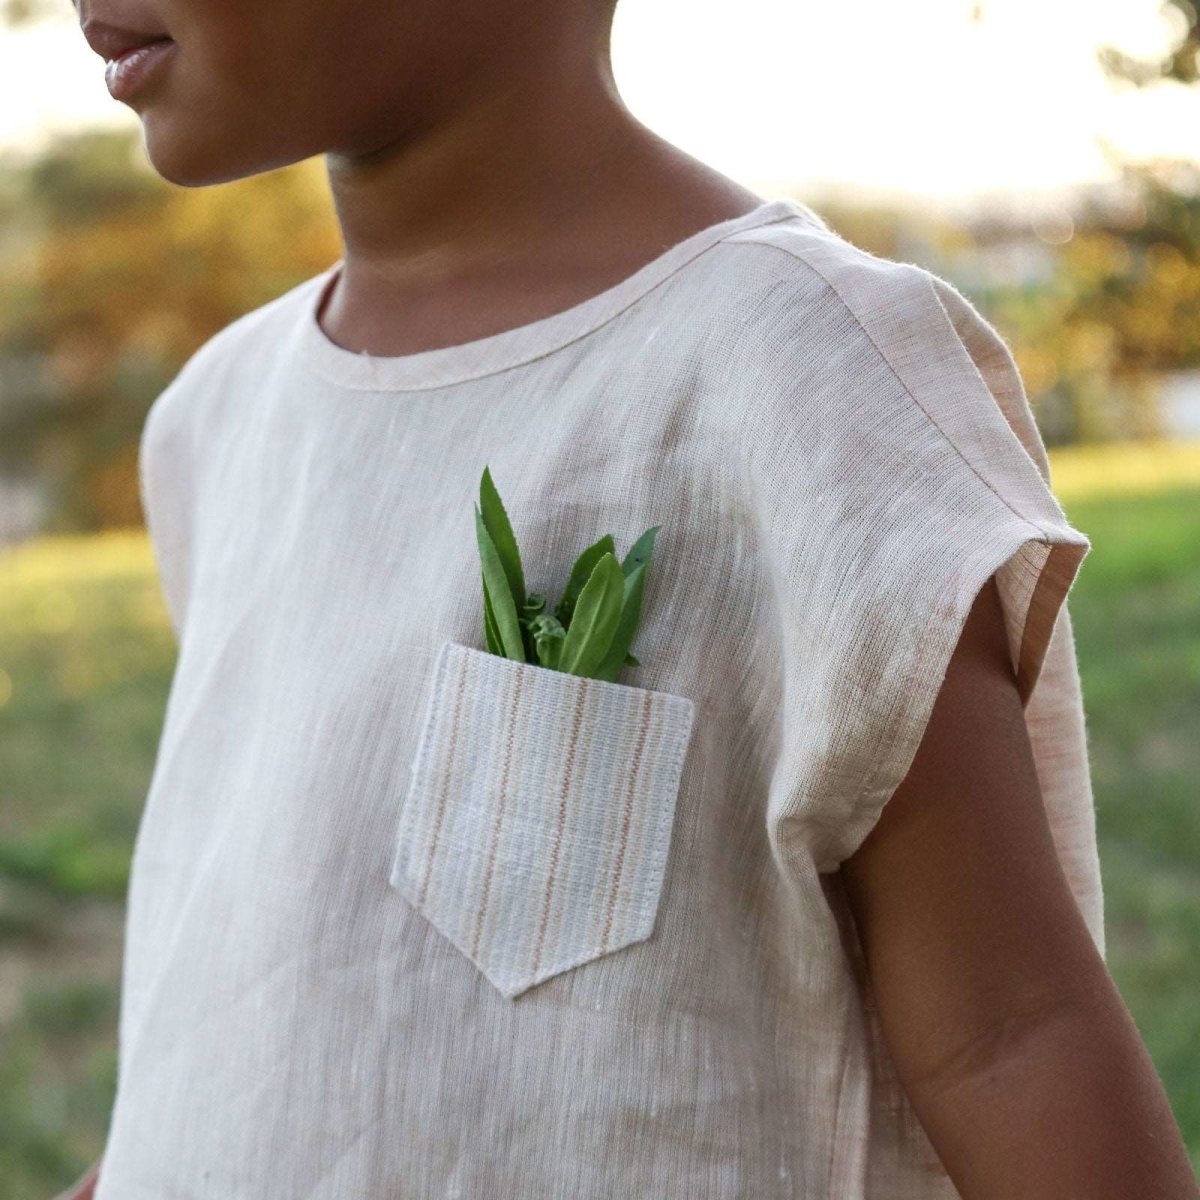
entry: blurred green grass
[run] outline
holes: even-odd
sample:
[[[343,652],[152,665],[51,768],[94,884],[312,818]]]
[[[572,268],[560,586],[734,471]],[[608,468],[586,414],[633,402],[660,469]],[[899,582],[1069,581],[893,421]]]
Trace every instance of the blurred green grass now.
[[[147,539],[140,530],[87,537],[47,537],[0,554],[0,1200],[48,1197],[72,1181],[102,1152],[116,1079],[115,1044],[124,898],[134,834],[149,781],[176,652]]]
[[[83,537],[46,537],[0,554],[0,1049],[0,1200],[48,1197],[71,1182],[101,1153],[115,1085],[115,1046],[124,896],[134,835],[151,772],[176,653],[148,542],[140,529]],[[1200,1079],[1194,1067],[1200,1041],[1200,818],[1195,804],[1200,758],[1200,503],[1199,458],[1192,449],[1182,485],[1155,469],[1115,472],[1099,457],[1075,451],[1051,459],[1056,488],[1071,521],[1094,543],[1069,599],[1084,686],[1105,893],[1109,966],[1161,1075],[1195,1163],[1200,1167]]]
[[[1164,1082],[1196,1168],[1200,1171],[1200,1077],[1196,1054],[1200,1043],[1200,896],[1200,738],[1200,505],[1199,488],[1169,488],[1153,494],[1079,498],[1064,506],[1072,523],[1093,541],[1069,601],[1083,682],[1106,908],[1107,961]]]

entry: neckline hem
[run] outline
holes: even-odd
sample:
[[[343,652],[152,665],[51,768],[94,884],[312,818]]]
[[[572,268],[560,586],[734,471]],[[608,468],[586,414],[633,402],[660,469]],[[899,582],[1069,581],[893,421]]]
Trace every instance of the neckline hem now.
[[[469,381],[533,361],[563,347],[595,330],[713,245],[742,230],[798,217],[818,226],[822,224],[816,214],[795,199],[770,199],[744,214],[707,226],[672,246],[616,284],[568,308],[526,324],[463,343],[397,356],[379,356],[353,351],[334,342],[321,327],[316,315],[345,260],[343,256],[313,278],[304,293],[299,338],[300,359],[307,370],[334,385],[356,391],[425,390]]]

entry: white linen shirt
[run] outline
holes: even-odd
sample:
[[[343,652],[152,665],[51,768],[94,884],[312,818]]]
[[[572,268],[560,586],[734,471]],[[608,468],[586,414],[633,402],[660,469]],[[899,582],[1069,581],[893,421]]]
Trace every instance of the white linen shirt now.
[[[359,354],[333,343],[316,320],[340,262],[227,326],[198,350],[151,406],[141,441],[143,502],[179,652],[131,871],[120,1013],[118,1088],[96,1200],[686,1200],[949,1200],[957,1195],[904,1094],[886,1050],[838,867],[864,840],[910,766],[973,598],[996,573],[1043,797],[1066,876],[1101,954],[1104,921],[1082,702],[1066,596],[1091,543],[1065,520],[1013,356],[993,327],[942,277],[853,247],[806,205],[780,198],[689,236],[610,289],[542,320],[467,343],[393,358]],[[486,464],[508,509],[530,589],[556,603],[576,554],[607,532],[622,556],[643,529],[659,525],[630,666],[611,684],[487,653],[473,507]]]

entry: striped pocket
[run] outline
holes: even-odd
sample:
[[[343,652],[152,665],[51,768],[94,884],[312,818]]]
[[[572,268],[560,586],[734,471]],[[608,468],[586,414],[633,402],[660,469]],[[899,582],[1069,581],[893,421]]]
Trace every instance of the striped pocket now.
[[[693,702],[684,696],[564,673],[449,641],[440,648],[399,827],[389,881],[509,999],[552,976],[648,938],[655,924],[684,758],[692,726]]]

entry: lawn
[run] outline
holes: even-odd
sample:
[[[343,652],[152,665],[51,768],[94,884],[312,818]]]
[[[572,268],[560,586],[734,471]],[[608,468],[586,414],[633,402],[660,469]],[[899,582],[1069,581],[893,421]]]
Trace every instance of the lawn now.
[[[115,1083],[115,1042],[124,898],[131,847],[153,763],[175,652],[147,540],[137,530],[80,538],[48,537],[0,554],[0,1109],[0,1200],[47,1200],[101,1153]],[[1200,808],[1196,805],[1200,762],[1200,495],[1200,447],[1061,452],[1053,457],[1054,485],[1071,521],[1094,543],[1070,598],[1084,687],[1105,892],[1109,965],[1166,1086],[1195,1163],[1200,1167],[1200,1004]]]

